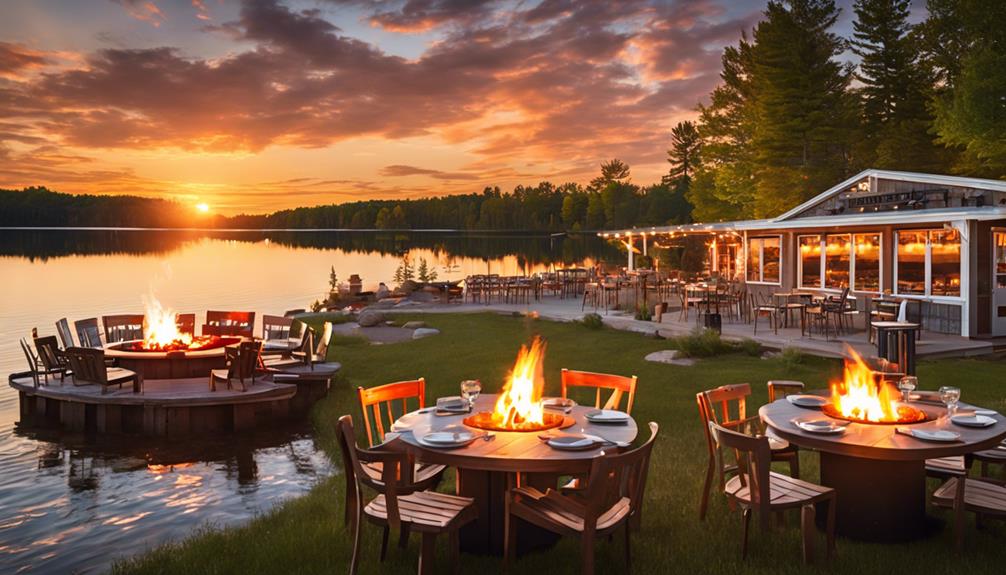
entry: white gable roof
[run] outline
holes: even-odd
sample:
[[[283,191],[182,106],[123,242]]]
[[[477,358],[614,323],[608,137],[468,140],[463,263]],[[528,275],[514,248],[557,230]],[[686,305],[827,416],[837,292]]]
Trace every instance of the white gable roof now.
[[[1006,192],[1006,181],[943,175],[873,169],[867,169],[853,176],[822,193],[775,218],[771,221],[778,222],[785,221],[814,206],[850,188],[853,184],[870,177],[892,180],[938,185],[966,187]]]

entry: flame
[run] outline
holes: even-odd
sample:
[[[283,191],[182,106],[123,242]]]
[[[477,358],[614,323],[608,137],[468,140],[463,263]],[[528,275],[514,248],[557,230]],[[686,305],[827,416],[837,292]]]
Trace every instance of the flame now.
[[[187,347],[193,342],[192,334],[184,333],[178,329],[177,320],[177,313],[169,308],[163,306],[159,300],[151,293],[149,297],[144,298],[145,314],[143,330],[144,336],[144,347],[151,349],[159,349],[169,347]]]
[[[521,429],[526,428],[538,428],[544,424],[544,411],[541,400],[544,385],[543,362],[546,344],[536,335],[529,347],[522,345],[513,369],[509,375],[497,401],[492,415],[493,423],[499,428]]]
[[[876,373],[863,361],[862,357],[851,348],[847,348],[850,357],[846,359],[842,381],[831,382],[831,405],[826,407],[825,411],[850,420],[876,423],[895,422],[912,422],[925,420],[926,416],[924,412],[900,403],[900,394],[895,386],[876,377]]]

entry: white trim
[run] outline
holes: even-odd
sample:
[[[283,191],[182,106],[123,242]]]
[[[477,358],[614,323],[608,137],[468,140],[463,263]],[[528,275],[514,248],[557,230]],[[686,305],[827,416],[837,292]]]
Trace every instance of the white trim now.
[[[937,231],[944,231],[943,228],[908,228],[893,231],[893,248],[894,260],[892,293],[900,297],[925,300],[940,303],[946,301],[952,303],[962,302],[966,303],[967,296],[964,273],[967,269],[965,265],[965,250],[966,242],[959,232],[960,251],[959,256],[959,273],[961,282],[959,287],[960,295],[953,296],[932,295],[932,248],[930,236],[930,232]],[[925,232],[924,269],[924,294],[911,294],[901,293],[898,288],[899,254],[899,242],[898,235],[905,232],[912,233]],[[962,324],[965,323],[962,316]]]
[[[744,273],[745,283],[756,285],[770,285],[781,286],[784,268],[784,261],[785,247],[782,234],[768,234],[750,237],[750,239],[745,232],[745,251],[744,253],[745,269]],[[747,272],[747,264],[749,257],[749,253],[748,249],[750,240],[765,239],[770,239],[777,238],[779,242],[778,249],[779,249],[778,268],[779,277],[778,281],[764,281],[765,271],[764,244],[762,242],[759,253],[759,267],[758,274],[759,280],[749,280]]]

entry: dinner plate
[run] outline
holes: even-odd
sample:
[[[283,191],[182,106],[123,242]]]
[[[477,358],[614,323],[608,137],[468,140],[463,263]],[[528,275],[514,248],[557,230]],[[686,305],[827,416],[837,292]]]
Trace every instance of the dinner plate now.
[[[433,432],[417,438],[417,441],[421,444],[429,447],[446,448],[453,448],[465,446],[478,439],[474,434],[468,431],[463,431],[449,432],[441,431],[439,432]]]
[[[623,412],[614,410],[594,410],[586,413],[585,418],[592,423],[607,424],[618,424],[627,423],[631,419],[629,415]]]
[[[974,414],[976,415],[955,415],[951,417],[951,421],[955,424],[967,427],[973,427],[982,428],[991,426],[997,423],[995,419],[986,415]]]
[[[975,409],[974,412],[976,415],[980,415],[984,416],[993,417],[999,413],[995,411],[987,409]]]
[[[960,435],[956,432],[943,430],[909,429],[907,434],[921,440],[937,442],[953,442],[960,439]]]
[[[812,395],[798,395],[800,394],[786,396],[787,401],[794,405],[801,407],[820,409],[830,401],[824,397]]]
[[[842,433],[846,430],[846,426],[842,425],[830,420],[794,420],[794,424],[801,429],[810,433],[821,434],[838,434]]]
[[[548,398],[543,400],[542,403],[543,407],[551,409],[562,410],[566,410],[576,406],[577,405],[574,400],[566,398],[557,397],[555,398]]]
[[[549,446],[555,449],[569,451],[578,451],[591,449],[596,445],[596,441],[592,438],[576,434],[570,434],[568,435],[558,435],[550,438],[546,442]]]

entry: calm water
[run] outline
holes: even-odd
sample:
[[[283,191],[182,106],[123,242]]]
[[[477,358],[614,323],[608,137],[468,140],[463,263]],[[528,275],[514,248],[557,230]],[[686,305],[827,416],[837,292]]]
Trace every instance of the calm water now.
[[[342,280],[359,273],[368,289],[390,280],[403,254],[426,259],[442,279],[458,279],[472,273],[520,274],[543,270],[553,265],[590,263],[620,257],[614,249],[589,236],[553,238],[538,236],[346,232],[219,232],[0,230],[0,403],[0,573],[101,572],[115,559],[190,534],[195,526],[236,524],[304,492],[334,470],[325,455],[317,448],[306,425],[232,437],[214,437],[180,443],[90,437],[19,427],[17,394],[6,385],[6,374],[25,369],[17,341],[36,326],[43,335],[54,333],[54,321],[143,311],[143,297],[151,293],[172,309],[202,313],[208,308],[254,310],[262,314],[306,307],[326,291],[331,266]]]

